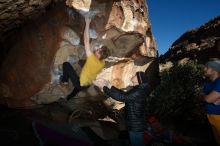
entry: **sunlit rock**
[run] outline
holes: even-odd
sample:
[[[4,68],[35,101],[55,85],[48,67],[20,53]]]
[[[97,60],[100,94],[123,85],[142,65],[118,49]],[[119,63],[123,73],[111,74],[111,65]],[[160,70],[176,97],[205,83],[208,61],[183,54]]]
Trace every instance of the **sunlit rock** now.
[[[68,7],[62,2],[57,5],[53,5],[45,14],[30,22],[23,26],[23,28],[5,42],[6,49],[5,54],[2,58],[0,76],[0,103],[12,107],[27,107],[36,104],[46,104],[54,102],[65,97],[59,88],[59,79],[62,74],[62,65],[65,61],[70,62],[79,74],[86,58],[85,55],[83,40],[83,34],[85,25],[84,16],[88,16],[92,18],[90,29],[91,47],[94,50],[104,45],[110,49],[111,55],[106,61],[106,66],[103,70],[97,77],[92,86],[85,90],[80,92],[76,97],[63,104],[71,110],[84,110],[81,108],[88,103],[95,101],[94,105],[101,103],[109,107],[118,109],[123,107],[123,103],[117,103],[104,95],[102,92],[103,81],[108,81],[118,88],[126,88],[131,85],[130,79],[134,75],[136,71],[145,71],[148,76],[156,76],[158,72],[154,69],[148,72],[149,67],[154,66],[158,69],[158,64],[153,64],[152,61],[156,56],[157,52],[156,45],[150,27],[150,23],[148,19],[148,13],[145,1],[121,0],[122,1],[105,0],[101,1],[97,0],[88,1],[66,0]],[[30,1],[34,5],[38,5],[40,2]],[[74,89],[69,81],[70,86],[69,91]]]
[[[220,40],[220,34],[219,36],[220,28],[220,18],[219,16],[215,18],[197,28],[195,28],[186,32],[175,41],[174,42],[170,48],[165,54],[160,57],[161,62],[168,61],[178,61],[185,58],[189,58],[189,60],[197,60],[204,63],[210,59],[212,59],[219,58],[220,54],[219,44]]]
[[[69,6],[76,8],[75,9],[87,12],[91,9],[90,8],[92,0],[66,0],[66,4]]]

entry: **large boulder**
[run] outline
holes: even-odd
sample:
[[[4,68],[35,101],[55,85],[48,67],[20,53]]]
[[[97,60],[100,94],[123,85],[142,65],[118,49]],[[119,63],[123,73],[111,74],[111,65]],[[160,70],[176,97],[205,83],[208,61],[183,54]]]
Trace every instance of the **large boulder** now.
[[[90,15],[92,19],[90,30],[91,44],[94,50],[101,45],[105,45],[111,50],[111,56],[105,60],[108,62],[106,67],[97,77],[93,85],[88,90],[78,94],[79,99],[102,101],[105,99],[101,91],[101,85],[103,80],[108,80],[114,85],[120,88],[125,88],[131,84],[129,80],[136,71],[144,71],[153,78],[158,75],[158,64],[153,63],[157,53],[155,42],[151,30],[151,26],[148,17],[148,13],[145,0],[136,1],[132,0],[129,1],[125,0],[116,1],[112,0],[87,0],[83,1],[71,0],[65,2],[61,2],[57,4],[53,4],[46,12],[35,19],[28,21],[14,33],[5,40],[2,50],[4,49],[0,65],[0,103],[9,107],[20,107],[27,108],[35,105],[49,103],[56,101],[64,95],[58,87],[59,77],[62,72],[62,63],[65,61],[71,62],[76,69],[78,74],[81,70],[82,64],[85,60],[85,55],[83,45],[83,33],[85,24],[84,19],[84,15]],[[74,99],[73,102],[69,102],[67,105],[72,110],[74,106],[68,104],[76,102]],[[77,101],[78,105],[85,104],[85,101]],[[155,67],[149,71],[147,68],[153,64]]]
[[[47,8],[48,8],[54,3],[58,2],[60,0],[28,0],[30,1],[22,0],[15,0],[17,1],[11,0],[1,0],[0,5],[0,29],[0,41],[4,41],[4,39],[12,33],[11,30],[19,27],[24,24],[27,20],[33,19],[43,14]]]

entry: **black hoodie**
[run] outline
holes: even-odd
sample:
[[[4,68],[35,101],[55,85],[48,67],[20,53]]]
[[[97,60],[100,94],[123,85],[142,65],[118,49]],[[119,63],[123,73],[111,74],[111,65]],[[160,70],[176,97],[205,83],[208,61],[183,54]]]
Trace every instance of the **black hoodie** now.
[[[117,88],[113,86],[112,86],[110,90],[107,86],[103,87],[103,90],[105,94],[119,101],[125,102],[125,108],[127,124],[128,130],[131,131],[139,132],[144,131],[146,124],[146,116],[145,112],[146,98],[149,88],[149,86],[147,82],[147,78],[142,73],[144,72],[137,72],[137,76],[139,76],[138,78],[140,77],[139,85],[135,86],[130,90],[126,92]]]

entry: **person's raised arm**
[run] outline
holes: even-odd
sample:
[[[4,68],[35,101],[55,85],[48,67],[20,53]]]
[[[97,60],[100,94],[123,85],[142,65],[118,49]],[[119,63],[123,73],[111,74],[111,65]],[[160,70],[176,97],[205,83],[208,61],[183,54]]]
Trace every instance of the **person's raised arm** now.
[[[90,18],[86,16],[85,15],[85,20],[86,24],[84,32],[84,46],[86,54],[87,57],[91,55],[92,53],[90,46],[90,41],[89,32],[89,28],[91,20],[91,18]]]

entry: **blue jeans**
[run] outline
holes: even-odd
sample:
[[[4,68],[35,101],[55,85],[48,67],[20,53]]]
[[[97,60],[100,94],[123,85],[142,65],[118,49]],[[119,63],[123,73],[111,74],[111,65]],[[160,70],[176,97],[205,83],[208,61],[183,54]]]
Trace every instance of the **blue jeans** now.
[[[129,131],[129,135],[131,146],[145,146],[144,141],[144,132],[137,132]]]

